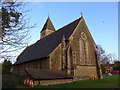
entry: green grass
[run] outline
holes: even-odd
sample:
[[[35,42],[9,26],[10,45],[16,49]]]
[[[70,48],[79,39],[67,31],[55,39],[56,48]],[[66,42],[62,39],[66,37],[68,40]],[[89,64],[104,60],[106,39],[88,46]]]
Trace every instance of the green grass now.
[[[44,86],[34,87],[37,88],[110,88],[120,86],[120,83],[118,86],[118,75],[108,76],[106,75],[105,74],[103,79],[91,80],[82,80],[70,83],[55,85]]]

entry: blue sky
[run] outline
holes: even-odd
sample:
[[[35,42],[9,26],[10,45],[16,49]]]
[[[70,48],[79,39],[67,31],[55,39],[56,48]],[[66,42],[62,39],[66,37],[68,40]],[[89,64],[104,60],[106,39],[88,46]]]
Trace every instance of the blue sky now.
[[[28,14],[28,18],[29,16],[31,23],[29,24],[36,23],[37,25],[38,26],[30,31],[31,39],[29,45],[30,45],[36,42],[36,41],[40,39],[40,32],[48,16],[48,13],[56,29],[56,30],[80,17],[81,16],[80,13],[83,12],[83,16],[90,31],[97,45],[102,45],[102,46],[107,53],[115,53],[118,57],[117,53],[118,55],[118,3],[116,2],[73,2],[75,3],[71,2],[30,2],[26,7],[26,9],[31,9],[31,10]]]

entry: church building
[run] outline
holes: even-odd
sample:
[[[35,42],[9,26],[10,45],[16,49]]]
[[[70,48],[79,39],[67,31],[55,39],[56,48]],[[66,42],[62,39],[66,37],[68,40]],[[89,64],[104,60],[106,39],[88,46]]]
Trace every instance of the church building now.
[[[12,73],[17,75],[24,76],[29,76],[35,80],[46,80],[65,79],[75,79],[73,78],[79,79],[83,77],[88,77],[92,76],[92,75],[97,77],[101,80],[102,76],[100,65],[99,56],[97,53],[96,49],[96,45],[92,36],[89,30],[83,17],[82,15],[81,17],[68,24],[57,30],[55,28],[50,18],[51,17],[48,17],[41,31],[40,32],[40,40],[39,40],[35,43],[29,46],[18,56],[16,61],[13,65],[13,69]]]

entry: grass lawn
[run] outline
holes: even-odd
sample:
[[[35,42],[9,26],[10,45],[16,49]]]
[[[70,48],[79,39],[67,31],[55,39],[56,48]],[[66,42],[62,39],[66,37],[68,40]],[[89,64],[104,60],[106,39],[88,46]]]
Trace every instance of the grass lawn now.
[[[117,75],[109,76],[105,75],[103,76],[104,78],[103,79],[91,80],[82,80],[70,83],[64,84],[54,85],[44,86],[34,87],[37,88],[110,88],[120,86],[120,84],[118,84],[118,75],[116,74]],[[21,88],[23,87],[18,87]]]

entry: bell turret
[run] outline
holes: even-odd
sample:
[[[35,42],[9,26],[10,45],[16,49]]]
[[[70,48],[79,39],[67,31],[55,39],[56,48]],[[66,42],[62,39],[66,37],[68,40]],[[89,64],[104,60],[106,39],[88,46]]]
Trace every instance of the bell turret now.
[[[40,33],[41,33],[41,38],[39,39],[41,39],[54,32],[55,32],[55,29],[49,17],[48,17],[45,24],[44,25]]]

